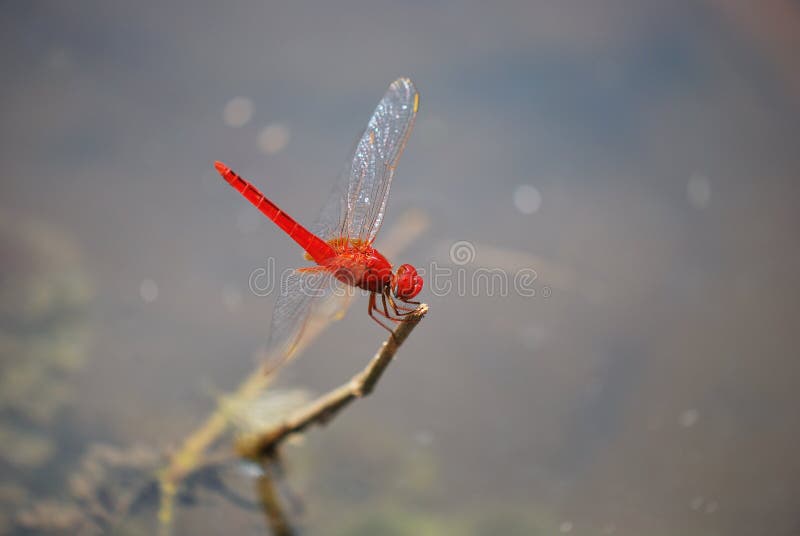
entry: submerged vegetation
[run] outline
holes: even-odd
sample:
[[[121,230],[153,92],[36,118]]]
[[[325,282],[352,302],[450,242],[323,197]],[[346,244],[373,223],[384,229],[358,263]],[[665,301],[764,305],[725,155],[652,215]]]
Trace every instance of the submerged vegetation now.
[[[56,480],[49,474],[40,495],[29,496],[31,469],[45,468],[58,451],[49,432],[74,395],[69,376],[86,362],[89,330],[86,312],[92,293],[79,267],[78,256],[68,239],[42,225],[31,224],[21,233],[0,235],[4,257],[14,261],[1,280],[3,327],[0,337],[4,385],[1,392],[0,459],[9,473],[18,473],[0,487],[0,502],[3,506],[0,528],[51,534],[151,533],[156,517],[162,533],[171,533],[178,507],[196,504],[205,493],[215,494],[237,507],[258,511],[267,517],[267,525],[277,534],[291,534],[291,518],[301,500],[277,484],[284,467],[278,448],[281,441],[299,436],[308,426],[325,423],[354,399],[370,394],[403,341],[428,310],[424,304],[398,326],[365,369],[344,385],[315,400],[303,389],[267,389],[276,376],[260,365],[233,393],[219,397],[216,410],[174,450],[165,452],[143,444],[121,447],[105,444],[90,444],[72,472]],[[410,212],[390,231],[387,251],[402,249],[425,229],[428,220],[420,213]],[[230,488],[223,476],[233,468],[246,467],[225,440],[233,430],[238,438],[236,450],[252,467],[244,473],[255,477],[254,498],[247,498]],[[310,324],[299,351],[305,349],[327,326],[333,318],[321,318]],[[344,526],[346,533],[360,533],[364,527]],[[63,480],[63,492],[52,494],[52,488]]]
[[[86,316],[92,292],[75,243],[67,236],[49,225],[0,213],[0,257],[4,260],[0,276],[0,469],[5,476],[0,487],[0,533],[11,525],[13,512],[31,500],[29,493],[44,487],[52,477],[52,462],[58,449],[54,430],[76,395],[72,376],[86,364],[90,332]]]

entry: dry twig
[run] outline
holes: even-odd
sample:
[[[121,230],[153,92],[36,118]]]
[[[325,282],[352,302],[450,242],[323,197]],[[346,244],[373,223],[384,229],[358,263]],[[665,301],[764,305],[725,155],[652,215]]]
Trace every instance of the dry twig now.
[[[405,318],[384,343],[364,370],[352,377],[350,381],[313,401],[307,407],[297,410],[277,425],[260,433],[240,438],[236,444],[237,453],[242,457],[257,461],[270,457],[281,442],[289,436],[302,431],[314,424],[324,425],[353,400],[369,395],[394,356],[399,347],[427,312],[429,306],[422,304]]]
[[[256,481],[256,490],[269,527],[273,536],[291,536],[295,533],[284,510],[273,478],[269,471],[266,467],[264,472]]]
[[[162,533],[167,534],[171,531],[175,497],[182,482],[191,474],[205,467],[209,450],[229,428],[230,423],[226,409],[221,404],[206,420],[202,425],[186,438],[180,448],[171,454],[169,463],[158,474],[160,495],[159,519]],[[422,234],[428,226],[428,219],[425,214],[411,209],[402,216],[397,224],[384,235],[385,245],[382,250],[388,257],[394,257]],[[265,374],[264,367],[258,367],[241,384],[236,391],[228,397],[232,400],[244,402],[257,399],[274,379],[274,374]],[[328,325],[328,321],[310,323],[305,332],[304,336],[295,352],[297,356],[322,333]],[[267,361],[280,356],[270,356]]]

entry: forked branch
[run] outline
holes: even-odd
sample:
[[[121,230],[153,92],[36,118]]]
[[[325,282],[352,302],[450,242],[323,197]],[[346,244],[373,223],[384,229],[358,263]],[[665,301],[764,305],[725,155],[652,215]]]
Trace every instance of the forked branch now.
[[[392,360],[397,350],[428,311],[428,306],[423,304],[404,318],[374,356],[366,368],[351,378],[350,381],[313,401],[309,405],[294,412],[275,426],[257,434],[242,437],[236,441],[237,452],[242,457],[257,461],[270,457],[281,442],[291,435],[302,431],[314,424],[324,425],[353,400],[369,395]]]
[[[230,427],[229,411],[226,404],[220,404],[200,427],[190,434],[170,457],[169,463],[159,473],[160,502],[159,517],[162,534],[169,534],[174,520],[175,498],[183,482],[188,476],[204,467],[209,462],[209,452]],[[382,251],[389,257],[395,257],[410,244],[414,242],[428,228],[429,220],[424,213],[414,210],[409,210],[401,216],[397,224],[384,233]],[[259,366],[240,385],[235,391],[224,398],[237,403],[246,403],[259,397],[274,379],[276,374],[265,374],[264,366]],[[332,319],[328,318],[315,322],[310,322],[298,347],[295,351],[295,355],[300,355],[327,327]],[[281,356],[269,356],[264,360],[268,361]]]

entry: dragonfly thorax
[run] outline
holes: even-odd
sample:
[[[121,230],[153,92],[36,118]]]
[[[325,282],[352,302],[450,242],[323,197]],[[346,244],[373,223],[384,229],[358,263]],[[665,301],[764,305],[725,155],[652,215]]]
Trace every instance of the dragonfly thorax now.
[[[390,263],[381,253],[363,241],[338,238],[327,241],[337,253],[327,264],[337,278],[344,283],[373,292],[382,293],[388,288],[394,296],[401,300],[406,301],[413,299],[421,290],[423,286],[423,279],[411,264],[403,264],[394,273]]]
[[[363,242],[349,241],[336,247],[332,241],[328,241],[336,249],[338,254],[330,259],[325,263],[326,267],[334,273],[335,277],[346,284],[364,289],[372,292],[381,293],[391,285],[394,277],[391,264],[380,252]]]

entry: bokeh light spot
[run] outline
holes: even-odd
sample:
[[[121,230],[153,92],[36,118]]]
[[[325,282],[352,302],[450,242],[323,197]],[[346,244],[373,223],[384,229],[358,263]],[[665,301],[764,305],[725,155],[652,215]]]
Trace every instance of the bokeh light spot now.
[[[695,425],[699,419],[699,412],[695,409],[688,409],[681,414],[679,418],[679,422],[681,426],[686,427],[691,427]]]
[[[697,209],[703,209],[707,207],[710,201],[711,193],[711,185],[709,179],[703,175],[695,174],[689,180],[687,184],[687,194],[688,200],[691,206]]]
[[[227,310],[231,312],[236,312],[241,309],[243,298],[241,291],[235,285],[228,284],[223,287],[222,294],[222,301]]]
[[[426,430],[418,430],[414,435],[414,440],[419,446],[426,447],[430,446],[434,440],[434,436],[430,431]]]
[[[290,132],[287,126],[279,123],[273,123],[268,125],[259,133],[257,141],[258,147],[263,153],[270,154],[275,154],[285,149],[289,142],[290,138]]]
[[[518,186],[514,192],[513,197],[513,201],[516,208],[523,214],[532,214],[538,211],[542,202],[542,198],[539,190],[532,186],[527,184]]]
[[[249,99],[244,97],[234,97],[225,104],[223,111],[223,116],[225,124],[232,127],[241,127],[247,124],[252,118],[254,110],[253,102]]]
[[[145,279],[141,282],[139,290],[141,299],[146,303],[154,302],[158,297],[159,290],[157,285],[155,281],[151,279]]]

